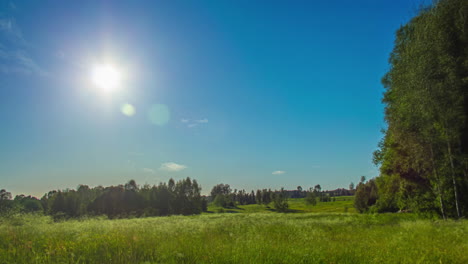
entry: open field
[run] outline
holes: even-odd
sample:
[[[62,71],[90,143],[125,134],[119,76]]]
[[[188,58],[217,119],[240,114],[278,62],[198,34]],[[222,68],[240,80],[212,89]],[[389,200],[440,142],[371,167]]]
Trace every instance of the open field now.
[[[411,214],[393,214],[363,215],[351,213],[278,213],[264,211],[248,213],[210,213],[194,216],[179,216],[110,220],[104,219],[74,220],[54,223],[50,218],[24,215],[0,220],[0,263],[468,263],[468,220],[444,221],[422,220]],[[249,211],[261,210],[252,205]]]
[[[353,196],[342,196],[340,197],[336,197],[336,201],[332,202],[319,202],[314,206],[310,205],[306,205],[303,198],[293,199],[288,200],[290,212],[301,213],[313,212],[314,213],[357,213],[353,205]],[[208,207],[208,212],[215,212],[238,213],[256,213],[260,212],[269,213],[276,213],[273,208],[268,208],[263,205],[251,204],[253,205],[240,205],[235,208],[223,208],[212,205]]]

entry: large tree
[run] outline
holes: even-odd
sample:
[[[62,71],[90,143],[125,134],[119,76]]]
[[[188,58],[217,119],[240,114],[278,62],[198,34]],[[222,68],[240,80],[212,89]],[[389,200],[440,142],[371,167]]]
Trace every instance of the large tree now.
[[[441,216],[461,217],[468,208],[468,138],[468,0],[442,0],[436,2],[431,6],[420,11],[418,15],[397,31],[394,49],[390,57],[390,69],[383,79],[383,84],[386,89],[383,101],[386,105],[385,112],[385,119],[388,125],[384,138],[374,156],[375,163],[380,165],[381,176],[376,180],[379,190],[379,199],[376,205],[380,211],[399,209],[411,209],[418,212],[439,212]]]

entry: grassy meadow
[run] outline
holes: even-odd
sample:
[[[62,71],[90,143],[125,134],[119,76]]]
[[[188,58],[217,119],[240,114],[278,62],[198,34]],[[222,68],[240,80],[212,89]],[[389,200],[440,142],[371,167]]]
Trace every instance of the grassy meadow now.
[[[306,206],[301,199],[290,199],[291,213],[277,213],[259,205],[240,206],[236,209],[227,209],[225,213],[215,213],[219,208],[209,207],[210,213],[192,216],[177,216],[111,220],[100,218],[54,222],[49,217],[29,215],[16,216],[0,219],[0,263],[468,263],[468,222],[464,220],[457,221],[423,220],[412,214],[394,214],[362,215],[354,212],[351,199],[344,199],[336,202],[320,203],[316,206]]]
[[[353,205],[353,196],[343,196],[341,197],[336,197],[336,200],[333,202],[319,202],[314,206],[305,204],[304,198],[289,199],[289,213],[294,213],[355,213],[356,211]],[[210,213],[216,212],[235,213],[256,213],[260,212],[267,213],[276,213],[274,209],[263,205],[252,204],[250,205],[241,205],[236,208],[222,208],[211,205],[207,208]]]

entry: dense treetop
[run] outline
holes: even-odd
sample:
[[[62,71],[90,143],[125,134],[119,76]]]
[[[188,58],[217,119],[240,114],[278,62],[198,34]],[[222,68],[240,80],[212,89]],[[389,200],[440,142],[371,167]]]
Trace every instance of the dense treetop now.
[[[386,89],[383,100],[385,106],[385,119],[388,125],[383,139],[379,145],[379,150],[374,153],[374,162],[380,166],[381,175],[376,180],[378,191],[378,199],[370,199],[368,205],[375,204],[376,211],[412,210],[423,213],[436,212],[442,216],[460,217],[468,211],[468,52],[468,0],[442,0],[423,10],[409,22],[397,31],[394,49],[390,56],[390,69],[381,81]],[[362,188],[374,189],[367,185],[362,184]]]

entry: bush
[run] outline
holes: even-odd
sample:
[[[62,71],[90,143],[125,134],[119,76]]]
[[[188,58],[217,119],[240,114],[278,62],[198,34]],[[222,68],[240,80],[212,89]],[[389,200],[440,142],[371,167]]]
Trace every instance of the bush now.
[[[285,212],[288,210],[289,206],[286,196],[285,192],[282,189],[281,192],[277,193],[273,193],[273,204],[275,209],[280,212]]]
[[[310,205],[314,205],[313,206],[317,204],[317,198],[314,192],[308,192],[305,199],[306,204]]]
[[[375,180],[371,179],[366,183],[360,183],[357,187],[354,201],[354,205],[355,207],[360,213],[367,212],[371,206],[375,204],[377,200],[377,185],[375,184]]]
[[[234,207],[234,204],[230,197],[231,196],[221,194],[217,194],[213,202],[214,205],[226,208],[230,207]]]

